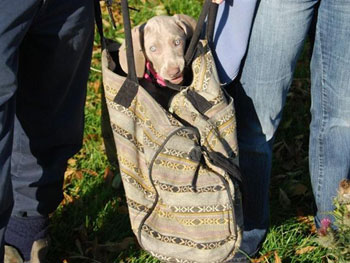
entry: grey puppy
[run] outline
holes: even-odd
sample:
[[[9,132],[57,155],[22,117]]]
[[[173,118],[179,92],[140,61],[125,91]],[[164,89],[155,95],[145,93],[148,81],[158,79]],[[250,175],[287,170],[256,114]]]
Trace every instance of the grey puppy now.
[[[140,78],[144,77],[146,66],[146,62],[160,79],[166,80],[172,83],[177,84],[182,83],[184,77],[183,74],[185,64],[184,57],[186,41],[192,37],[196,24],[196,20],[189,16],[181,14],[177,14],[173,16],[156,16],[147,21],[147,23],[132,29],[132,35],[135,61],[137,77]],[[124,72],[127,72],[125,41],[119,49],[119,56],[120,64]]]

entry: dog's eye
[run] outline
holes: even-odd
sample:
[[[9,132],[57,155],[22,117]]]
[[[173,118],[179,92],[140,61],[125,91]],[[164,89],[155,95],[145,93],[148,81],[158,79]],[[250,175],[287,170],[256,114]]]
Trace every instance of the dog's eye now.
[[[174,41],[175,46],[177,46],[181,44],[181,40],[179,39],[178,39]]]
[[[151,46],[150,49],[151,52],[155,52],[157,50],[155,46]]]

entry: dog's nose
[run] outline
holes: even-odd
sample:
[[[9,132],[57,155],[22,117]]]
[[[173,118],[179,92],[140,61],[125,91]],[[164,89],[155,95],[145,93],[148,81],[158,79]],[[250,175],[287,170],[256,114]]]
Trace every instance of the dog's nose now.
[[[169,67],[167,70],[167,74],[171,77],[175,77],[179,75],[180,73],[180,68],[178,67]]]

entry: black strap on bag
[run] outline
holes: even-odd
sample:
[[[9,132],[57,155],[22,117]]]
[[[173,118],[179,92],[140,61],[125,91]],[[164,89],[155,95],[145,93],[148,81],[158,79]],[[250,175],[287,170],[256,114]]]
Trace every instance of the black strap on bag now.
[[[111,127],[109,115],[104,91],[103,82],[102,82],[100,87],[101,91],[101,131],[105,147],[106,155],[109,162],[113,169],[117,170],[118,166],[118,162],[113,132]],[[99,0],[95,0],[94,6],[95,8],[95,20],[97,27],[98,32],[100,36],[101,42],[101,51],[107,48],[106,41],[103,33],[102,20],[100,4]]]
[[[216,16],[218,5],[211,2],[213,1],[210,0],[206,0],[203,5],[202,10],[198,19],[197,24],[189,45],[185,55],[185,59],[187,67],[192,61],[202,32],[202,30],[205,24],[205,20],[207,16],[208,17],[208,21],[207,25],[206,36],[207,39],[210,44],[212,43],[214,29]],[[211,44],[210,47],[212,48]]]
[[[101,50],[103,51],[106,47],[106,41],[104,37],[103,29],[102,18],[100,5],[100,1],[99,0],[95,0],[94,2],[95,20],[97,28],[101,41]]]
[[[128,74],[126,79],[122,86],[114,98],[114,102],[123,106],[127,108],[131,105],[132,100],[133,100],[137,93],[139,84],[138,81],[136,71],[134,56],[132,41],[131,28],[130,19],[127,0],[121,0],[121,4],[123,19],[126,47],[127,60]]]

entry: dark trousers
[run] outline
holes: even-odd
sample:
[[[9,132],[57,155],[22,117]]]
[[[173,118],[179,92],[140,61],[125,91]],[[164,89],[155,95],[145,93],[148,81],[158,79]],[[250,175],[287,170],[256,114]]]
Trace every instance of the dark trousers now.
[[[26,217],[35,216],[45,216],[54,211],[62,199],[62,183],[67,160],[81,148],[83,132],[86,89],[92,51],[94,28],[94,15],[93,0],[0,0],[0,262],[2,262],[4,232],[10,216]]]

